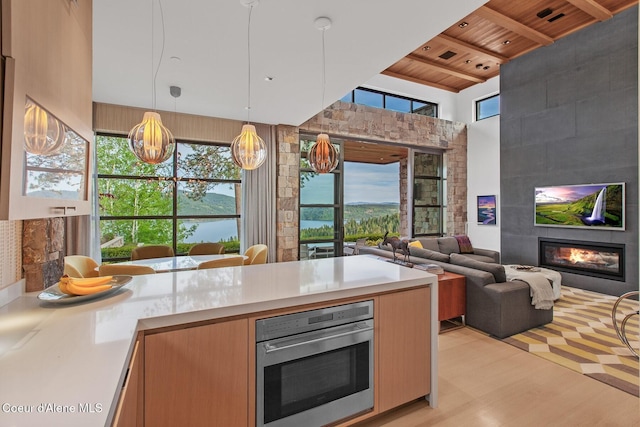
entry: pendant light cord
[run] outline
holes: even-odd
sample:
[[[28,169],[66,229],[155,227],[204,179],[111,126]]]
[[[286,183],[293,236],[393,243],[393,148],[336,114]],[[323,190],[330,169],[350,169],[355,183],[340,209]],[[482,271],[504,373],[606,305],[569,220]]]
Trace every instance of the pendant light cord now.
[[[248,75],[248,89],[247,112],[247,123],[250,124],[251,100],[251,35],[250,31],[251,27],[251,21],[252,11],[254,6],[252,2],[249,6],[248,18],[247,33],[247,41]]]
[[[165,47],[165,32],[164,17],[162,5],[162,1],[158,0],[160,12],[161,19],[162,39],[161,51],[159,60],[154,73],[153,68],[154,34],[154,10],[155,0],[152,0],[152,50],[151,54],[152,58],[152,102],[153,110],[156,111],[156,83],[157,77],[161,63],[163,58]]]
[[[321,118],[321,133],[323,133],[324,126],[324,114],[323,114],[325,98],[326,74],[326,67],[325,62],[326,64],[325,51],[325,36],[326,28],[323,28],[322,31],[322,89],[321,108],[320,110],[322,115]]]

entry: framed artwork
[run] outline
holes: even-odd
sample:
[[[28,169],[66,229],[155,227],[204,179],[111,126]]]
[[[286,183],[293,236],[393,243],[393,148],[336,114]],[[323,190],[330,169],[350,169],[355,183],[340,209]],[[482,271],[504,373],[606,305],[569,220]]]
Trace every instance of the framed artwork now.
[[[625,183],[602,183],[600,184],[566,185],[542,187],[535,187],[535,220],[534,226],[584,228],[623,231],[625,227]]]
[[[497,212],[496,195],[484,195],[482,196],[477,196],[477,223],[480,225],[497,225]]]

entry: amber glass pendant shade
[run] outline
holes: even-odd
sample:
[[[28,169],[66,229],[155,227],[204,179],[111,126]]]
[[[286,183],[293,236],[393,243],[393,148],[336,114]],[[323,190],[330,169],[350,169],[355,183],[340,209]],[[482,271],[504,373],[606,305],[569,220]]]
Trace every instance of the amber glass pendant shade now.
[[[231,153],[234,163],[239,167],[246,170],[252,170],[261,166],[265,161],[267,154],[266,145],[262,138],[258,136],[254,125],[244,124],[241,133],[231,142]]]
[[[64,145],[66,138],[65,126],[54,116],[38,105],[28,99],[25,106],[24,129],[24,148],[28,153],[36,155],[50,155],[58,153]]]
[[[142,122],[132,128],[129,134],[129,140],[130,148],[136,157],[142,161],[149,164],[158,164],[163,162],[170,158],[175,148],[175,140],[172,134],[162,123],[160,115],[155,112],[145,112]]]
[[[310,149],[308,153],[308,160],[313,170],[318,173],[328,173],[332,171],[337,167],[339,160],[339,153],[335,146],[331,143],[327,134],[321,132],[318,136],[316,141]]]

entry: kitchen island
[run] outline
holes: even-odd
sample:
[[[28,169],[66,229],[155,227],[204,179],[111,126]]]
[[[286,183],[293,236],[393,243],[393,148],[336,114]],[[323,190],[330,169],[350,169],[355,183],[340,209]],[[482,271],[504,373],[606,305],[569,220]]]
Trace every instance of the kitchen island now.
[[[142,334],[158,331],[179,331],[184,328],[230,320],[254,318],[262,315],[315,307],[386,295],[393,295],[412,289],[429,289],[429,306],[424,308],[430,319],[428,342],[430,347],[428,397],[431,407],[437,403],[437,280],[434,275],[361,256],[347,257],[135,276],[130,283],[111,296],[73,305],[50,305],[37,300],[37,293],[27,294],[0,308],[0,417],[3,425],[28,426],[84,426],[111,425],[118,406],[123,384],[134,352]],[[252,409],[250,405],[247,412],[250,425]],[[248,403],[255,402],[249,392]]]

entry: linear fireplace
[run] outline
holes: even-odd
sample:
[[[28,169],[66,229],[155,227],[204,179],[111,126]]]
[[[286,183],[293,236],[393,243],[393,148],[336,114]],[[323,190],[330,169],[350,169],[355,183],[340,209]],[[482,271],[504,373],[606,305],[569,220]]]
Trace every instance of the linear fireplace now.
[[[624,259],[625,251],[625,244],[619,244],[569,240],[545,238],[539,238],[539,262],[540,266],[566,272],[610,279],[620,281],[625,281]]]

